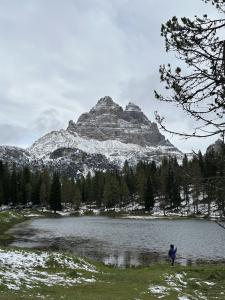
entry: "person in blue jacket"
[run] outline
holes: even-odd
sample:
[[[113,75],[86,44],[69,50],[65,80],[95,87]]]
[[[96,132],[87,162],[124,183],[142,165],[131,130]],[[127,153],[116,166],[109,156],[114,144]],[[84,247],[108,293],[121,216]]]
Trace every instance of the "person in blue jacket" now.
[[[172,243],[170,246],[170,249],[168,253],[169,257],[171,260],[171,264],[173,267],[174,263],[174,262],[176,258],[177,247],[176,249]]]

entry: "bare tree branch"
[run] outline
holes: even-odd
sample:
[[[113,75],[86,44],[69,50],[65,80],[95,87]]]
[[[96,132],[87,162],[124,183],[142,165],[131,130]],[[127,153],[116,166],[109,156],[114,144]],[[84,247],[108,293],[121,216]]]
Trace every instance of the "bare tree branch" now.
[[[178,134],[185,137],[206,137],[224,133],[225,129],[225,40],[221,40],[221,36],[225,35],[225,18],[211,20],[205,14],[202,18],[196,17],[192,20],[185,17],[180,19],[174,17],[161,26],[161,34],[165,40],[166,51],[170,51],[175,52],[180,60],[185,62],[188,67],[184,72],[180,66],[172,69],[170,65],[161,65],[159,70],[161,82],[165,83],[165,88],[171,92],[170,96],[166,97],[155,91],[155,97],[161,101],[173,103],[182,108],[182,110],[202,124],[195,128],[193,133],[189,133],[175,132],[168,130],[164,124],[164,118],[160,117],[156,112],[156,120],[162,129],[168,132]],[[206,3],[209,2],[215,6],[224,17],[225,13],[225,0],[202,0]],[[208,126],[211,130],[206,130]]]

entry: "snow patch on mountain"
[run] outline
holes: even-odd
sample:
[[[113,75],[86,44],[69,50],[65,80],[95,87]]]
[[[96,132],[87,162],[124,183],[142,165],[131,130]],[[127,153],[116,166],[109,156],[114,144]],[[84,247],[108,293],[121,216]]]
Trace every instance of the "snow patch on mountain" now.
[[[18,165],[24,165],[30,162],[30,153],[27,151],[21,148],[12,146],[7,146],[3,145],[5,146],[0,146],[0,160],[5,161],[6,161],[10,164],[14,164],[15,163]]]
[[[105,156],[109,161],[117,165],[122,166],[125,160],[129,161],[132,165],[139,160],[148,160],[152,156],[153,159],[160,158],[160,157],[168,154],[169,151],[171,155],[181,155],[181,153],[175,150],[168,146],[148,147],[150,146],[143,147],[139,145],[135,144],[126,144],[119,141],[114,140],[100,141],[93,139],[89,139],[81,137],[78,134],[74,133],[73,134],[66,130],[62,130],[58,131],[54,131],[44,136],[34,143],[31,147],[27,149],[32,156],[38,158],[38,159],[49,160],[50,154],[54,151],[59,148],[77,148],[87,153],[92,154],[101,154]]]

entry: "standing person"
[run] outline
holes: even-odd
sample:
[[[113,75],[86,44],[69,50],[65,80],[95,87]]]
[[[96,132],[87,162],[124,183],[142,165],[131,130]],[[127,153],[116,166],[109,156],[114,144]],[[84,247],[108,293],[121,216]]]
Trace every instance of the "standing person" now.
[[[173,267],[174,264],[174,260],[175,262],[177,249],[176,247],[175,249],[173,244],[170,245],[170,249],[168,253],[168,254],[171,260],[171,264]]]

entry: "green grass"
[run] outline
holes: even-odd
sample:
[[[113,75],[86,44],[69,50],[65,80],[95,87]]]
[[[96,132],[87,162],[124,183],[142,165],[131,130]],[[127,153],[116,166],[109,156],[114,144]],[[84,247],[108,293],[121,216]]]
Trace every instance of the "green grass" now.
[[[8,230],[16,224],[22,222],[26,219],[23,214],[20,213],[13,210],[8,211],[0,212],[0,245],[6,246],[12,239],[12,237],[8,234],[6,233],[7,231]]]
[[[17,291],[13,292],[6,289],[0,285],[0,300],[23,299],[42,299],[93,300],[123,300],[138,299],[142,300],[149,299],[158,299],[162,295],[161,299],[170,300],[178,299],[182,296],[186,296],[189,299],[225,299],[225,266],[208,264],[189,266],[178,266],[172,267],[168,264],[157,264],[147,268],[133,268],[123,269],[108,267],[98,263],[94,263],[99,273],[94,273],[96,282],[92,283],[78,284],[68,287],[56,286],[50,287],[46,285],[42,285],[36,288]],[[61,272],[63,271],[68,278],[75,278],[79,277],[79,270],[74,270],[63,268],[52,258],[49,262],[46,270],[44,271],[52,274]],[[150,292],[149,287],[155,287],[158,286],[168,289],[165,295],[161,294],[157,294]],[[89,272],[82,271],[83,276],[91,277]]]

